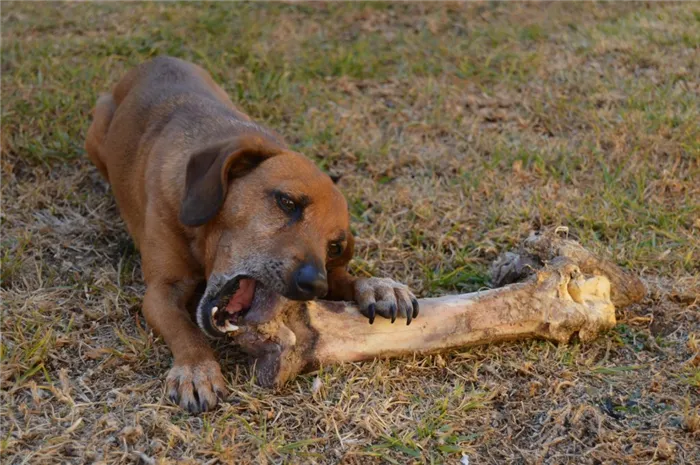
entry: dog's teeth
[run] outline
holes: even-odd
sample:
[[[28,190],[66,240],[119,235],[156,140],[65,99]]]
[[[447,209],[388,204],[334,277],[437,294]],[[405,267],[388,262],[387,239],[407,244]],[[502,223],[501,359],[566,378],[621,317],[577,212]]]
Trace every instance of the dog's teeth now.
[[[239,328],[239,327],[227,321],[224,327],[225,332],[233,332],[238,330]]]
[[[218,307],[213,307],[211,311],[211,317],[213,321],[214,326],[224,333],[230,333],[239,330],[239,327],[233,324],[229,321],[225,321],[225,325],[218,325],[214,319],[219,309]]]

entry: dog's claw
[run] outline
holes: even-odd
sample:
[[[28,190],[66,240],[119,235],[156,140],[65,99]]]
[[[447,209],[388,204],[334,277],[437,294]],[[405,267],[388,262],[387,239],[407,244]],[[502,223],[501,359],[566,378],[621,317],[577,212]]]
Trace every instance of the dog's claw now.
[[[209,410],[209,405],[206,399],[202,399],[200,400],[200,404],[199,406],[202,412],[205,412]]]
[[[190,413],[194,414],[198,414],[200,411],[198,406],[196,402],[191,401],[187,403],[187,409]]]
[[[218,363],[212,359],[204,359],[206,360],[194,363],[176,363],[170,371],[166,380],[168,396],[171,401],[194,414],[210,410],[215,407],[219,399],[225,397],[225,383]]]
[[[355,298],[363,314],[369,318],[370,324],[373,323],[377,314],[389,320],[394,323],[398,317],[405,317],[409,325],[418,313],[418,302],[407,286],[390,279],[382,278],[363,278],[356,281],[354,287]]]
[[[225,392],[217,388],[215,388],[215,394],[218,400],[222,401],[226,399],[227,395]]]

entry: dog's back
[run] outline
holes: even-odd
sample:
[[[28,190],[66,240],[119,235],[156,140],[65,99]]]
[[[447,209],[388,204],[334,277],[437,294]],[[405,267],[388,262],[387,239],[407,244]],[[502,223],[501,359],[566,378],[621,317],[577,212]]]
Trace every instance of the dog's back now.
[[[96,155],[105,168],[111,183],[119,165],[133,166],[143,149],[140,145],[149,142],[169,125],[177,125],[184,130],[190,129],[196,134],[201,116],[211,117],[217,114],[227,120],[249,121],[248,117],[236,109],[226,94],[201,67],[173,57],[158,57],[129,71],[115,86],[112,93],[100,96],[94,111],[95,120],[89,131],[87,146],[91,157]],[[181,122],[172,117],[176,111]],[[211,127],[213,122],[207,118],[207,126]]]
[[[228,96],[201,67],[173,57],[158,57],[131,70],[115,86],[112,93],[100,96],[93,112],[93,121],[86,138],[86,151],[93,162],[111,185],[122,215],[138,245],[148,201],[179,201],[178,186],[184,186],[185,167],[189,154],[206,144],[233,134],[253,131],[264,133],[281,143],[279,136],[252,122],[248,116],[236,109]],[[149,187],[160,183],[149,182],[149,176],[166,176],[172,179],[173,192],[148,192]]]

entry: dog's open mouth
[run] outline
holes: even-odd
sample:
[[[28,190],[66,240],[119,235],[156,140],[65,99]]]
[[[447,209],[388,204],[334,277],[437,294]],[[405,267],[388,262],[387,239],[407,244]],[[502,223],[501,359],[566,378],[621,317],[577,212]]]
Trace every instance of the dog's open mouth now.
[[[239,328],[237,324],[244,313],[250,310],[254,299],[257,282],[253,279],[242,277],[236,277],[227,283],[219,294],[216,304],[211,310],[210,318],[213,325],[217,330],[223,333],[230,333],[238,330]]]
[[[274,312],[280,296],[269,290],[260,281],[244,275],[239,275],[226,281],[219,289],[204,297],[199,307],[197,317],[200,327],[212,336],[232,335],[239,331],[240,327],[246,323],[257,323],[267,319],[270,314]]]

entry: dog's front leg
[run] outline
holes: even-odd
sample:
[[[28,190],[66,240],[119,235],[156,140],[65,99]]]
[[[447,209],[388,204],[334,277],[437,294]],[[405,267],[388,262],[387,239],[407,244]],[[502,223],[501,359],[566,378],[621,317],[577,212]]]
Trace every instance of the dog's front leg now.
[[[182,283],[174,284],[157,282],[148,284],[144,302],[144,315],[149,325],[163,338],[173,354],[174,364],[167,377],[167,388],[170,399],[192,413],[197,413],[211,409],[217,404],[218,399],[225,396],[226,388],[219,364],[203,333],[191,320],[185,306],[187,300],[192,293],[191,286]]]

